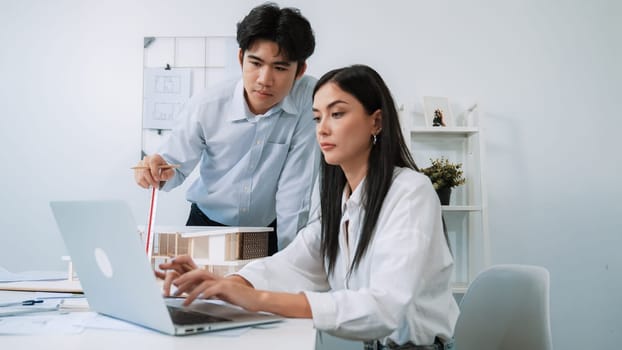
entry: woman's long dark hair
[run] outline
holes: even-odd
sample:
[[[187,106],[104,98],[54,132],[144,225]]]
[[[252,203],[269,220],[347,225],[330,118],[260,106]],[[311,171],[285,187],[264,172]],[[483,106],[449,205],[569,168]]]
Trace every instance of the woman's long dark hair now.
[[[354,96],[363,106],[369,115],[381,109],[382,117],[382,128],[370,153],[362,203],[366,212],[361,235],[349,273],[356,269],[369,246],[384,200],[392,182],[394,167],[405,167],[418,170],[402,136],[398,115],[391,93],[381,77],[376,71],[366,65],[354,65],[349,67],[332,70],[321,77],[314,88],[313,97],[322,86],[328,83],[334,83],[342,90]],[[339,226],[342,215],[341,201],[343,191],[347,182],[342,167],[327,164],[322,154],[320,174],[321,218],[322,231],[321,238],[321,251],[328,266],[328,274],[333,272],[339,249]]]

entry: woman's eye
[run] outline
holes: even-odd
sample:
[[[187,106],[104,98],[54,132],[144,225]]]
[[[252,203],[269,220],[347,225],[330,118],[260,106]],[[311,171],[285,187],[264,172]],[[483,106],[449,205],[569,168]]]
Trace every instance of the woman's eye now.
[[[335,118],[339,118],[339,117],[343,116],[344,112],[334,112],[330,115]]]
[[[320,117],[318,116],[314,116],[313,119],[316,123],[319,123],[320,119]]]

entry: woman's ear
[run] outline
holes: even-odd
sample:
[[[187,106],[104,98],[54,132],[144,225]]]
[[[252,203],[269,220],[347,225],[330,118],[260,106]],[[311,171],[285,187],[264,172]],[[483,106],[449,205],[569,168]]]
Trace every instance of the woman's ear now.
[[[374,134],[376,135],[381,132],[382,128],[382,111],[379,109],[372,114],[373,126]]]

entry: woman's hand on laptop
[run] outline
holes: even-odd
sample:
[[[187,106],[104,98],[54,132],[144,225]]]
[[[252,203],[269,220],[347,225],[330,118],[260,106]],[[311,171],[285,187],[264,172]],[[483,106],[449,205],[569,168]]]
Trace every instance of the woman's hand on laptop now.
[[[163,292],[165,296],[170,296],[170,292],[173,280],[186,273],[197,269],[197,266],[192,259],[192,258],[186,255],[182,255],[175,258],[168,262],[160,264],[159,268],[164,271],[155,271],[156,277],[164,280],[163,288]]]
[[[188,305],[198,298],[216,298],[242,307],[250,311],[259,311],[260,305],[259,301],[261,292],[256,290],[249,282],[240,276],[236,275],[225,277],[221,277],[201,269],[195,269],[176,278],[171,283],[177,287],[175,295],[187,294],[184,302],[184,306]]]
[[[250,311],[262,311],[262,310],[270,292],[260,291],[256,290],[246,279],[238,275],[233,275],[226,277],[221,277],[199,268],[190,257],[184,255],[175,258],[169,262],[161,264],[158,267],[165,272],[155,271],[157,278],[164,279],[163,292],[165,296],[170,296],[172,286],[177,287],[172,296],[179,296],[186,293],[186,298],[183,303],[186,307],[198,298],[216,298],[244,308]]]
[[[291,293],[275,292],[255,289],[249,282],[239,275],[228,276],[224,278],[212,274],[204,270],[198,269],[185,273],[172,282],[178,288],[175,294],[188,293],[183,303],[186,307],[197,298],[216,298],[241,307],[251,312],[265,311],[287,317],[312,318],[310,305],[305,293]]]
[[[190,277],[191,279],[196,280],[196,287],[204,280],[210,280],[221,279],[219,277],[199,268],[189,255],[181,255],[168,262],[163,263],[158,266],[162,271],[155,271],[156,277],[164,280],[163,287],[163,292],[165,296],[170,296],[172,286],[178,287],[178,284],[182,281],[189,281],[185,278],[176,282],[177,278],[189,272],[197,270],[204,273],[197,273]],[[227,276],[227,280],[251,287],[251,284],[239,275]],[[188,291],[176,289],[179,291],[174,294],[178,295]],[[185,289],[191,289],[191,284],[187,284]],[[193,300],[197,297],[191,299]]]
[[[251,283],[239,275],[233,275],[226,277],[221,277],[199,268],[189,256],[179,256],[167,263],[158,266],[166,272],[156,272],[157,277],[164,279],[164,294],[169,297],[171,286],[178,287],[172,295],[177,296],[187,293],[183,305],[187,306],[198,298],[216,298],[241,307],[249,311],[266,311],[288,317],[295,317],[312,318],[310,305],[304,293],[286,293],[257,290]]]

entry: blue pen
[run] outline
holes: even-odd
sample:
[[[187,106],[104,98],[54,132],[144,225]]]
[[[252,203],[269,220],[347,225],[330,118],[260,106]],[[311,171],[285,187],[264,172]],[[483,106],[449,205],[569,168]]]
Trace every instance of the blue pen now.
[[[19,306],[30,306],[44,302],[43,300],[39,300],[31,299],[29,300],[25,300],[17,302],[2,303],[1,302],[0,307]]]

